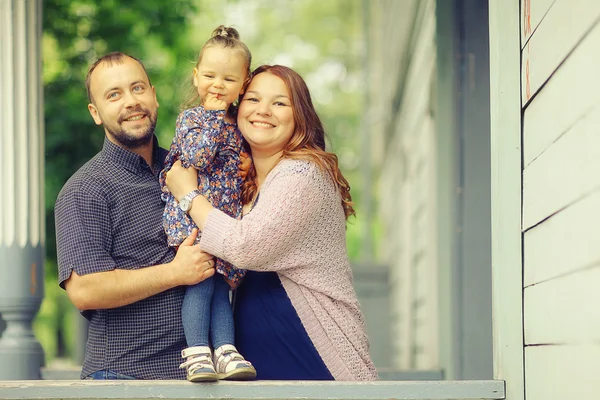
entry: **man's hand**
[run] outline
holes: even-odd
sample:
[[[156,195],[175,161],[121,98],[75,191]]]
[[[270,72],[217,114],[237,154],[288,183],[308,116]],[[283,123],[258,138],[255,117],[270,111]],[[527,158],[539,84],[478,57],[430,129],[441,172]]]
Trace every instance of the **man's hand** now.
[[[226,110],[227,108],[227,103],[223,100],[219,99],[218,96],[208,94],[204,102],[203,106],[205,110]]]
[[[250,156],[246,152],[242,151],[240,154],[240,159],[239,172],[238,172],[244,181],[245,180],[247,176],[252,164],[252,160]]]
[[[212,276],[215,272],[214,265],[214,257],[211,255],[201,250],[199,245],[193,245],[198,233],[198,229],[194,229],[191,235],[186,238],[179,247],[176,256],[172,262],[176,276],[176,280],[181,285],[194,285]]]

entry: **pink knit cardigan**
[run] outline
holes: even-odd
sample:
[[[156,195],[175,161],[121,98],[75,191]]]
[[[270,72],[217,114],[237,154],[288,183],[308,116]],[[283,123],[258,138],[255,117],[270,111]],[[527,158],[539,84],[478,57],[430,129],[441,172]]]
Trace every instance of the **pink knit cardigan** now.
[[[275,271],[316,349],[336,381],[377,380],[377,373],[369,355],[369,342],[364,321],[352,283],[352,275],[347,255],[345,231],[345,219],[339,192],[328,175],[312,162],[284,159],[278,163],[268,175],[260,190],[260,198],[251,212],[244,216],[242,220],[237,220],[218,210],[211,211],[207,218],[200,243],[203,250],[227,261],[239,268],[257,271]]]

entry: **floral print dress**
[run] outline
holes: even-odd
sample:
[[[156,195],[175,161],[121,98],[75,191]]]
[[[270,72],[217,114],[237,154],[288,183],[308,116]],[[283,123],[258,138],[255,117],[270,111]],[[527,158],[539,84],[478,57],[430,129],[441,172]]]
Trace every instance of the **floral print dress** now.
[[[198,171],[198,188],[214,207],[223,211],[234,218],[240,219],[242,210],[241,191],[242,179],[239,175],[240,154],[243,144],[243,138],[236,125],[225,121],[225,110],[206,110],[201,106],[183,111],[177,118],[175,135],[165,162],[165,168],[160,172],[161,197],[166,203],[163,215],[163,223],[169,246],[179,246],[183,241],[197,226],[187,213],[183,212],[166,185],[166,174],[178,159],[184,167],[195,167]],[[247,271],[234,268],[231,264],[217,258],[215,265],[216,270],[232,282],[239,283]],[[200,240],[200,233],[196,241]]]

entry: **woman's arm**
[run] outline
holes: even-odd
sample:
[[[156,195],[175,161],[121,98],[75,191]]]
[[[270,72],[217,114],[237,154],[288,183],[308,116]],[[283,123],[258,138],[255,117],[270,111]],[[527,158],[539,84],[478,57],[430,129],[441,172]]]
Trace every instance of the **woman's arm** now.
[[[307,251],[310,251],[310,243],[316,240],[336,240],[340,238],[316,238],[309,236],[314,232],[313,225],[329,224],[334,221],[343,223],[344,217],[339,196],[332,185],[316,166],[312,165],[306,170],[290,169],[288,164],[283,170],[274,170],[261,189],[259,198],[252,211],[245,215],[242,220],[236,220],[217,210],[209,211],[204,218],[201,245],[206,251],[231,263],[238,268],[263,271],[278,271],[297,266],[299,259],[306,263]]]
[[[178,202],[184,196],[197,188],[197,176],[198,172],[193,168],[184,168],[181,162],[176,161],[166,175],[166,183],[168,188]],[[203,194],[194,198],[191,207],[188,212],[200,230],[203,232],[207,214],[214,208]]]
[[[280,270],[290,266],[286,261],[294,250],[301,252],[311,225],[327,223],[327,219],[344,218],[339,195],[329,178],[313,164],[303,163],[297,169],[298,163],[289,163],[282,169],[274,168],[260,192],[260,198],[251,212],[247,214],[240,220],[231,217],[223,212],[213,208],[203,196],[197,196],[194,200],[189,214],[202,231],[201,245],[204,250],[231,263],[239,268],[253,270]],[[168,174],[167,182],[175,197],[179,198],[195,189],[194,185],[195,173],[176,165]]]

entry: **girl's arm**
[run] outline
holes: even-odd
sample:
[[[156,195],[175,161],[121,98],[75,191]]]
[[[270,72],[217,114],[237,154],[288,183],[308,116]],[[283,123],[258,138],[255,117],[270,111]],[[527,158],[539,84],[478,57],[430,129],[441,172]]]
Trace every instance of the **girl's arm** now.
[[[225,112],[224,110],[206,110],[200,106],[195,108],[186,110],[180,114],[176,124],[176,133],[175,135],[178,139],[178,146],[180,150],[179,158],[185,167],[191,166],[198,170],[203,170],[211,164],[219,148],[224,141],[225,136],[223,135]]]

